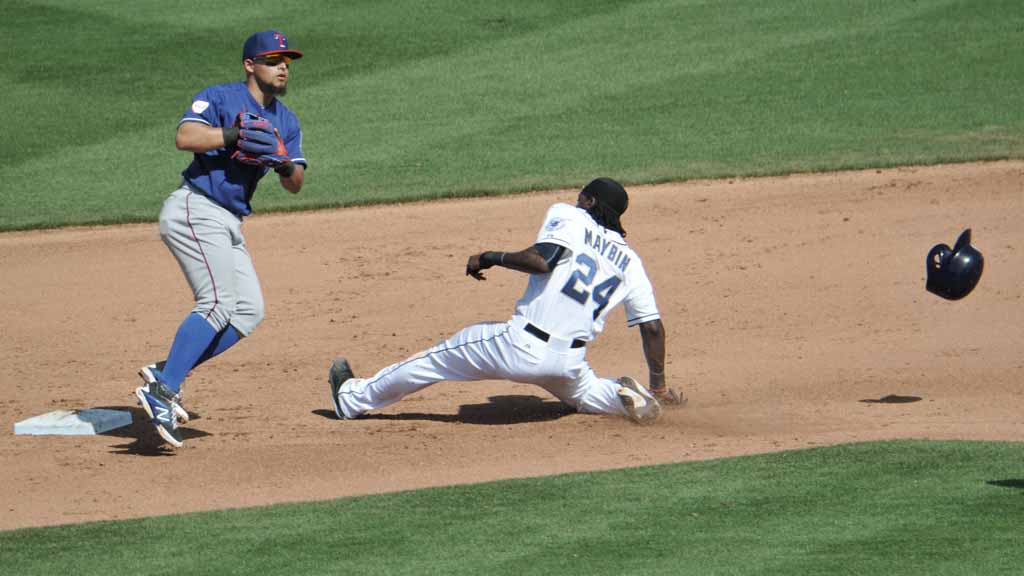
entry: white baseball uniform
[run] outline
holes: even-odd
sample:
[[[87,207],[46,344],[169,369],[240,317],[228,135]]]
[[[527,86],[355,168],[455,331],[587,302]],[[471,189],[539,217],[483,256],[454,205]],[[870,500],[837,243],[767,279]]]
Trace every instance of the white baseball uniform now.
[[[565,249],[555,268],[548,274],[531,274],[525,294],[516,304],[513,317],[508,322],[480,323],[463,329],[449,339],[403,361],[384,368],[370,378],[351,378],[338,390],[339,405],[347,419],[387,406],[440,380],[461,381],[503,379],[538,385],[582,413],[627,414],[617,394],[619,386],[615,380],[598,377],[585,360],[586,344],[602,331],[608,311],[624,302],[628,327],[660,318],[652,287],[638,255],[628,246],[621,235],[598,224],[585,210],[561,202],[550,207],[535,242],[560,245]]]

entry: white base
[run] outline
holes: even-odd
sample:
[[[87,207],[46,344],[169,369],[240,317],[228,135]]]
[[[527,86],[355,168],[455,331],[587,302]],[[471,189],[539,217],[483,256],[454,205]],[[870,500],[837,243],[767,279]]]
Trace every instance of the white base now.
[[[130,412],[121,410],[99,409],[85,409],[83,410],[58,410],[24,420],[15,424],[14,431],[16,435],[94,435],[132,424],[132,417]]]

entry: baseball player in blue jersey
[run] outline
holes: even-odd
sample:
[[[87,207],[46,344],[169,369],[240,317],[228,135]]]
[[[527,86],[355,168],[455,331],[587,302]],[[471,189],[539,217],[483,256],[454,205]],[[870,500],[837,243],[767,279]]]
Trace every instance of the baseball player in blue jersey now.
[[[163,440],[176,447],[184,445],[179,425],[188,421],[188,413],[182,405],[180,390],[184,379],[193,368],[230,348],[257,327],[265,314],[261,288],[241,230],[242,219],[253,211],[250,204],[259,181],[273,169],[284,189],[297,194],[303,186],[306,163],[302,148],[302,135],[298,118],[279,99],[287,90],[291,62],[302,57],[302,53],[289,47],[288,38],[278,30],[267,30],[253,34],[244,44],[242,59],[246,81],[210,86],[197,93],[179,122],[176,135],[176,148],[194,153],[191,164],[182,172],[182,183],[164,202],[159,218],[160,236],[179,264],[193,292],[196,305],[179,326],[165,361],[143,367],[138,373],[145,383],[135,393]]]
[[[665,383],[665,332],[652,287],[639,256],[626,244],[620,218],[628,206],[628,194],[616,180],[598,177],[582,189],[575,206],[557,202],[548,211],[534,244],[518,252],[485,252],[469,257],[465,274],[484,281],[483,270],[496,265],[528,274],[529,282],[509,321],[474,324],[431,348],[365,378],[355,378],[347,359],[336,358],[328,373],[332,403],[337,417],[348,420],[387,406],[440,380],[467,380],[504,379],[538,385],[580,412],[620,415],[642,424],[655,421],[664,405],[682,405],[686,398]],[[649,371],[649,389],[630,377],[611,379],[598,377],[585,360],[587,344],[601,332],[608,313],[620,303],[625,306],[627,326],[638,326]]]

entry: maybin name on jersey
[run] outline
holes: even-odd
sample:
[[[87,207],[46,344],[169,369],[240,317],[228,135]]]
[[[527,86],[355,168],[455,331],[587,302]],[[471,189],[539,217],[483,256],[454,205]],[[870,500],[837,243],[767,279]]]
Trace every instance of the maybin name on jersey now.
[[[589,227],[585,229],[585,243],[595,249],[600,255],[608,260],[622,271],[625,272],[631,260],[626,251],[620,251],[616,243],[607,239],[604,235],[596,235]]]

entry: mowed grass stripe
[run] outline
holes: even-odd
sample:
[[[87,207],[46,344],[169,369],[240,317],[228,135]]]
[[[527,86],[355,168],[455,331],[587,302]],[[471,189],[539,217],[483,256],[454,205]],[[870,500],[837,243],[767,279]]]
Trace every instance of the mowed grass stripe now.
[[[1015,574],[1024,558],[1019,519],[1024,510],[1024,443],[894,441],[821,448],[747,457],[433,489],[323,502],[5,532],[0,533],[0,564],[15,574],[77,573],[204,574],[563,574]],[[173,544],[141,547],[145,535],[159,535]]]
[[[600,173],[635,182],[1014,157],[1024,149],[1018,102],[1022,64],[1010,48],[1024,18],[1024,4],[998,0],[979,2],[945,0],[899,3],[878,0],[744,2],[479,3],[467,8],[455,3],[365,3],[341,7],[325,4],[281,17],[282,25],[309,56],[295,65],[289,103],[302,117],[311,175],[302,194],[293,198],[268,179],[256,199],[257,210],[297,209],[574,186]],[[6,26],[19,53],[34,54],[13,68],[15,110],[13,125],[20,139],[6,142],[0,171],[0,229],[153,219],[189,156],[173,149],[173,129],[191,94],[207,84],[238,78],[237,45],[217,27],[169,26],[168,4],[150,2],[134,7],[126,18],[110,20],[111,4],[92,9],[21,3]],[[54,34],[54,19],[69,30],[61,45],[36,53],[41,40]],[[100,54],[116,54],[117,64],[105,73]],[[160,26],[144,26],[147,12]]]

